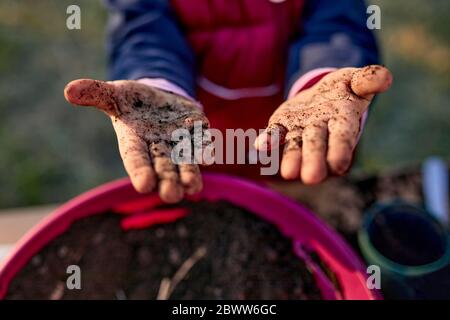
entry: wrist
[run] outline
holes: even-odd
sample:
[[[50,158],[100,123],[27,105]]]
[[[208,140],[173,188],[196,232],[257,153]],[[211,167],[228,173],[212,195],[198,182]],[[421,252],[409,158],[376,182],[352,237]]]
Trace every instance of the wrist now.
[[[184,89],[177,85],[165,79],[161,78],[143,78],[136,80],[139,82],[149,86],[155,88],[178,95],[195,103],[199,108],[203,110],[203,108],[200,102],[196,100],[187,93]]]
[[[327,67],[322,68],[314,69],[306,73],[294,82],[289,91],[288,98],[291,98],[300,92],[307,89],[311,87],[319,81],[326,75],[338,69],[337,68]]]

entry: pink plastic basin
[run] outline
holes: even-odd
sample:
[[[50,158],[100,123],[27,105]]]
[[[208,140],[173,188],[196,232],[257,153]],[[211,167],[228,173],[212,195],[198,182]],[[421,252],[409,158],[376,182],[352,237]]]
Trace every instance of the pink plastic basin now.
[[[239,178],[216,174],[208,173],[204,175],[204,189],[198,198],[212,201],[217,200],[225,200],[247,209],[263,219],[277,226],[282,233],[293,241],[295,253],[307,263],[315,278],[324,299],[377,299],[381,298],[378,292],[367,288],[365,267],[354,252],[341,237],[328,227],[306,208],[295,202],[263,186]],[[0,266],[0,299],[5,297],[10,282],[26,263],[47,244],[70,227],[75,220],[92,215],[103,213],[121,204],[146,197],[158,197],[155,193],[147,195],[143,195],[136,193],[128,179],[121,179],[95,188],[71,200],[57,209],[29,231],[17,244],[12,252],[6,258]],[[336,279],[339,283],[339,290],[309,256],[309,251],[314,251],[334,274]]]

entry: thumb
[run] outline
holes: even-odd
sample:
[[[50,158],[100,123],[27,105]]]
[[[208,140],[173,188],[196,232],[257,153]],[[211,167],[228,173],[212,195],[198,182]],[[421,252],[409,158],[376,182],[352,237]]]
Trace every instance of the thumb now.
[[[115,87],[111,84],[103,81],[88,79],[79,79],[72,81],[65,86],[64,93],[65,99],[71,103],[80,106],[92,106],[104,111],[110,115],[118,115],[118,108],[114,99],[114,93]]]
[[[378,65],[372,65],[362,68],[358,69],[353,75],[351,81],[351,88],[354,93],[358,96],[365,98],[372,98],[373,95],[387,91],[390,87],[393,81],[393,77],[390,71],[386,68],[382,66]]]

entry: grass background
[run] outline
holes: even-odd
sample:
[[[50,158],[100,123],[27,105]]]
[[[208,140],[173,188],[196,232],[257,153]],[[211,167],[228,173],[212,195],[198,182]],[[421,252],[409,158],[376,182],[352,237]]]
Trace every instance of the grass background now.
[[[101,113],[88,109],[84,110],[70,108],[63,98],[63,88],[68,81],[79,77],[106,78],[106,61],[104,51],[104,29],[107,13],[101,2],[96,0],[0,0],[0,207],[21,206],[63,201],[99,184],[125,175],[117,150],[116,141],[110,123]],[[391,168],[417,164],[428,155],[450,156],[450,134],[449,78],[450,60],[448,15],[450,7],[449,0],[376,0],[368,2],[380,5],[382,12],[382,30],[377,32],[384,57],[383,61],[394,72],[395,82],[390,92],[379,97],[370,116],[360,145],[356,169],[368,172],[377,172]],[[66,9],[69,4],[78,4],[82,11],[82,30],[68,31],[65,24]]]

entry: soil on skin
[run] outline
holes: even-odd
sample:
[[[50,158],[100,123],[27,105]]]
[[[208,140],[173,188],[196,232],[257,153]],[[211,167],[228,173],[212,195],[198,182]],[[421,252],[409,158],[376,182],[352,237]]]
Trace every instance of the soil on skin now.
[[[303,262],[294,255],[290,241],[282,236],[275,227],[259,219],[251,213],[225,202],[203,202],[183,203],[191,208],[191,214],[183,219],[171,224],[156,226],[146,229],[123,232],[119,225],[121,216],[111,213],[86,218],[78,221],[65,233],[54,240],[29,262],[10,284],[6,299],[156,299],[164,278],[171,279],[183,263],[202,247],[207,253],[195,263],[188,273],[176,286],[169,299],[320,299],[321,295],[310,273]],[[66,285],[66,267],[73,264],[80,265],[82,290],[67,290]]]

